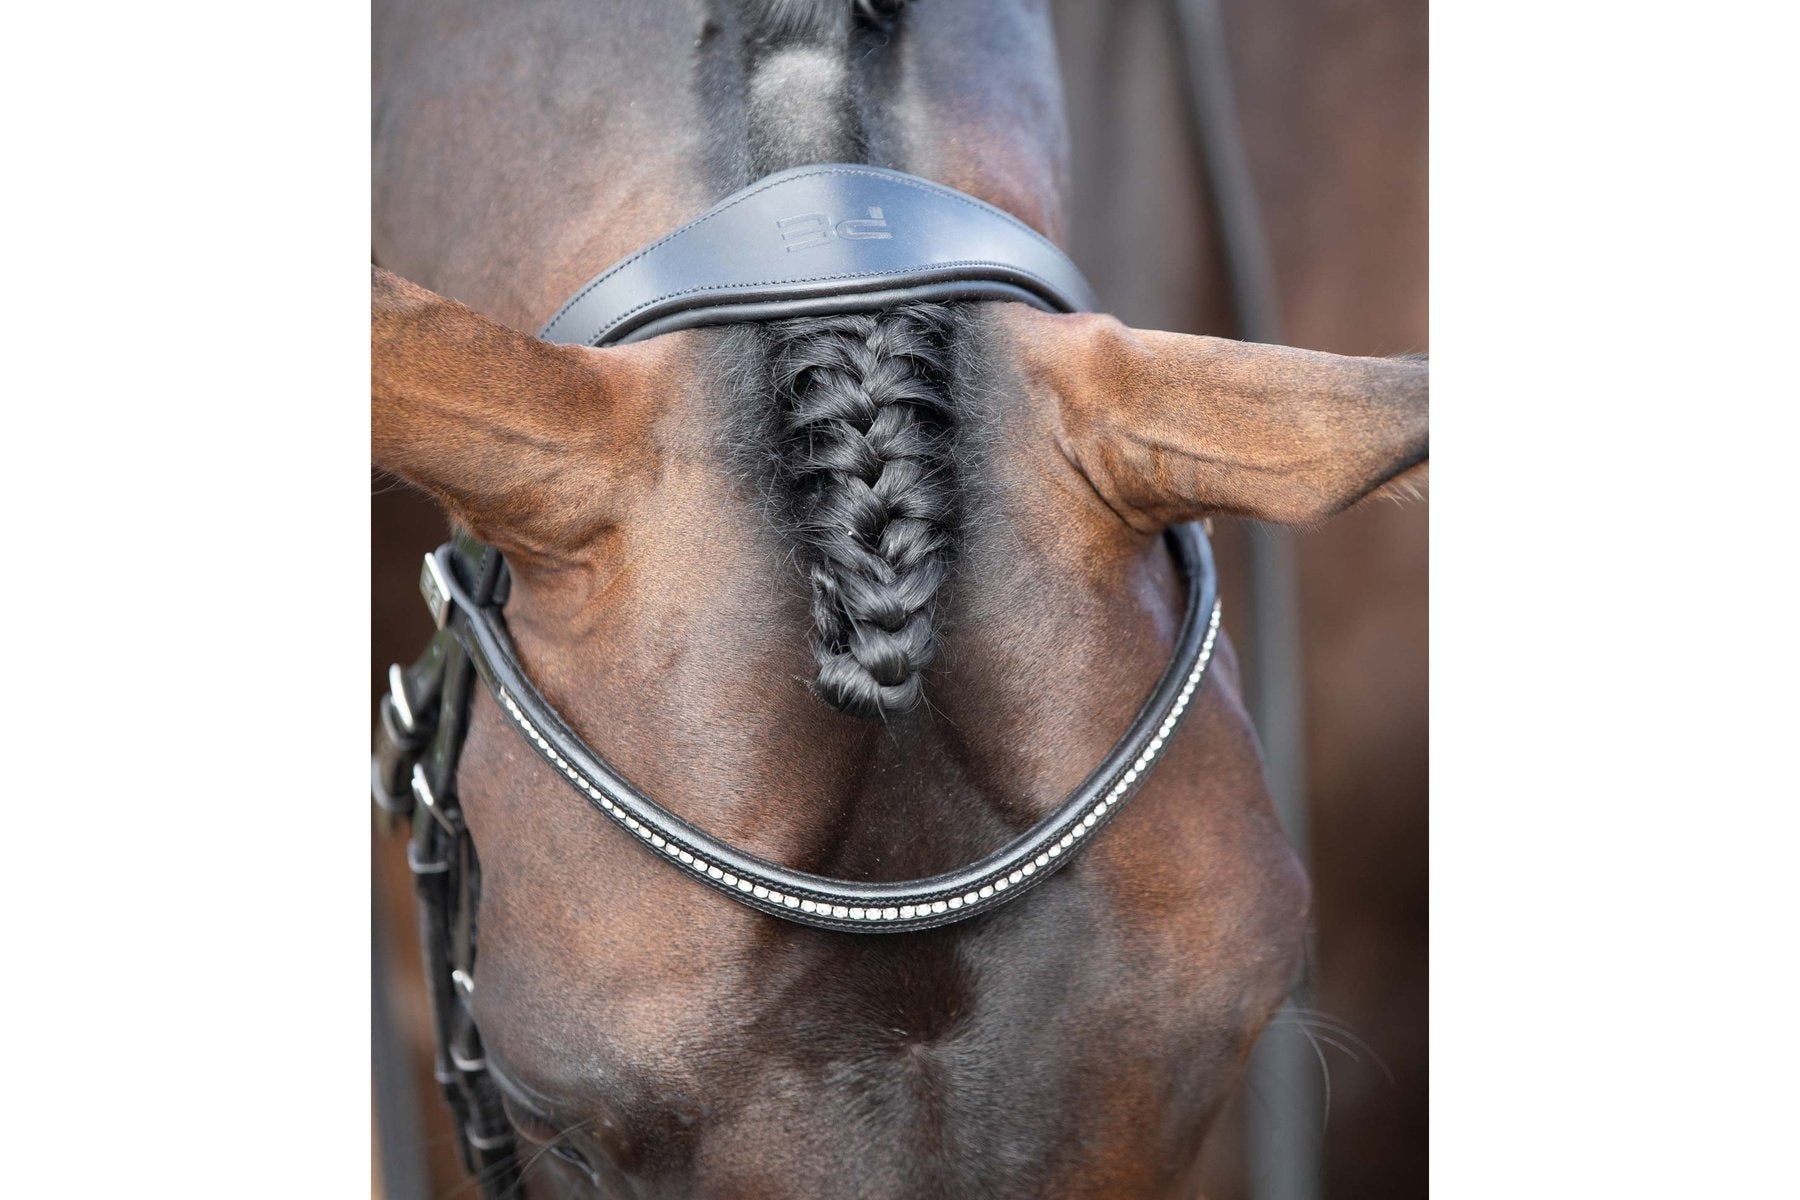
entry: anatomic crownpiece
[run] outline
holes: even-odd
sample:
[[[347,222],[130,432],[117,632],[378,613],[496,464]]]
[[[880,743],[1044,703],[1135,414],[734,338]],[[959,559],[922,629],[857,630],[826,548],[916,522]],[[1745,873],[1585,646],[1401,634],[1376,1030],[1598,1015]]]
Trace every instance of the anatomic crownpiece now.
[[[1088,311],[1094,307],[1093,292],[1061,250],[1014,216],[964,193],[902,172],[855,164],[822,164],[781,171],[733,194],[691,222],[609,267],[580,289],[538,332],[546,342],[595,346],[640,340],[670,330],[708,325],[880,310],[911,302],[968,299],[1018,300],[1048,311]]]

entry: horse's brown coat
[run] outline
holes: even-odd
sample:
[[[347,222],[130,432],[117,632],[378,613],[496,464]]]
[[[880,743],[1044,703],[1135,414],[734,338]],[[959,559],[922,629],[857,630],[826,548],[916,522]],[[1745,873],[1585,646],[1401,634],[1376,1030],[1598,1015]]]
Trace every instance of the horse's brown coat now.
[[[732,34],[718,7],[639,9],[614,26],[553,8],[531,17],[437,7],[394,17],[379,83],[377,258],[473,305],[459,306],[377,270],[373,312],[376,457],[514,557],[508,617],[527,669],[575,728],[654,797],[753,853],[809,870],[882,880],[931,873],[987,851],[1059,801],[1110,747],[1167,659],[1181,588],[1154,533],[1166,521],[1222,510],[1310,521],[1340,508],[1423,456],[1424,368],[1126,331],[1099,318],[1056,318],[985,305],[964,332],[970,357],[987,363],[966,421],[981,464],[926,709],[885,727],[836,714],[807,694],[806,595],[724,442],[728,408],[761,399],[725,392],[723,362],[743,348],[731,331],[696,331],[613,351],[555,350],[505,328],[539,321],[585,273],[706,206],[696,102],[681,86],[693,48]],[[924,934],[861,938],[782,925],[694,886],[631,846],[529,751],[482,695],[458,783],[485,872],[477,1004],[489,1050],[536,1137],[561,1127],[611,1184],[642,1196],[1154,1196],[1183,1194],[1205,1125],[1297,965],[1307,888],[1271,814],[1227,642],[1189,719],[1141,795],[1088,851],[1025,901],[986,918]],[[1001,204],[1054,233],[1059,121],[1041,16],[1021,6],[920,8],[896,36],[894,113],[914,169]],[[657,153],[593,125],[594,115],[655,129]],[[617,113],[628,96],[665,105],[660,115]],[[584,185],[571,146],[595,160]]]

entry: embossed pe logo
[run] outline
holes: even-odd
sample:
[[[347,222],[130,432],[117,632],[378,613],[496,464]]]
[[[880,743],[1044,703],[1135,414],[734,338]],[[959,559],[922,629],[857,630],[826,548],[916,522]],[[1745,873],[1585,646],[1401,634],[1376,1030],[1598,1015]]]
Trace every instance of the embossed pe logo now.
[[[881,208],[872,206],[867,209],[868,217],[842,220],[833,224],[829,214],[822,212],[807,213],[779,220],[776,224],[788,253],[824,245],[835,237],[848,240],[890,239],[892,235]]]

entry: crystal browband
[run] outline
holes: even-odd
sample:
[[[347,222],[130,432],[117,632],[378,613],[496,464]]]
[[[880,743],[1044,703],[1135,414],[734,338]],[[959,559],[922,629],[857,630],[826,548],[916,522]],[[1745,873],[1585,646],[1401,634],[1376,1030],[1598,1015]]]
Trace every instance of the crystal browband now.
[[[966,919],[1017,898],[1060,868],[1138,791],[1183,719],[1208,667],[1220,623],[1216,579],[1209,543],[1198,525],[1171,528],[1168,538],[1187,579],[1187,607],[1171,660],[1128,729],[1099,766],[1050,815],[987,857],[953,872],[910,881],[873,883],[816,876],[763,861],[715,838],[651,800],[580,739],[523,673],[496,599],[475,600],[468,589],[478,567],[452,542],[427,556],[421,586],[443,636],[455,641],[515,728],[558,773],[596,808],[673,867],[746,905],[795,922],[827,928],[877,932],[925,928]],[[430,702],[430,696],[408,696],[404,671],[395,707],[411,714]],[[413,768],[415,797],[429,808],[434,802],[423,767]]]

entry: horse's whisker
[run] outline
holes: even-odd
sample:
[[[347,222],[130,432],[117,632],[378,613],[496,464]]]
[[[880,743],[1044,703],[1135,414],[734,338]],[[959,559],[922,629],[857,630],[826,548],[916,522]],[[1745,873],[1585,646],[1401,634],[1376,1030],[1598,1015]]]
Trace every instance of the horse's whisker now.
[[[1319,1011],[1295,1006],[1288,1006],[1279,1011],[1271,1020],[1271,1025],[1281,1024],[1314,1029],[1342,1040],[1331,1043],[1357,1061],[1362,1061],[1355,1051],[1359,1051],[1381,1070],[1391,1084],[1396,1082],[1395,1076],[1383,1057],[1371,1044],[1340,1019]]]

